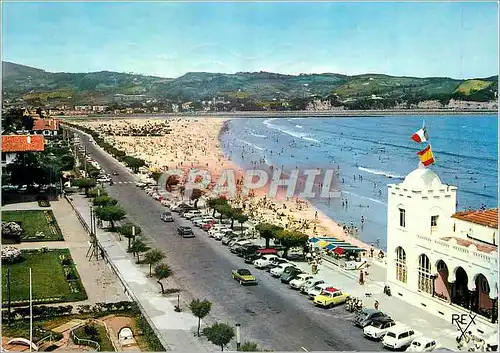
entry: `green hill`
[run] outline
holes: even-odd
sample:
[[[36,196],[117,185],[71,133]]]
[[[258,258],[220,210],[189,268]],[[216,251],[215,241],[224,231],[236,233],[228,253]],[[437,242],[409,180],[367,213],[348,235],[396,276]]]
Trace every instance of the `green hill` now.
[[[84,73],[53,73],[30,67],[8,62],[2,62],[4,100],[21,98],[31,101],[78,104],[83,103],[111,103],[116,94],[137,95],[153,98],[179,101],[196,100],[207,100],[217,97],[236,100],[252,100],[259,103],[282,99],[293,100],[306,100],[315,97],[331,97],[336,96],[338,100],[366,98],[376,95],[386,99],[399,100],[410,97],[414,99],[437,99],[458,98],[484,100],[494,99],[495,93],[498,89],[498,76],[471,80],[463,80],[435,77],[428,78],[408,77],[400,77],[378,74],[369,74],[350,76],[333,73],[289,75],[265,72],[240,72],[233,74],[198,72],[191,72],[175,79],[107,71]]]

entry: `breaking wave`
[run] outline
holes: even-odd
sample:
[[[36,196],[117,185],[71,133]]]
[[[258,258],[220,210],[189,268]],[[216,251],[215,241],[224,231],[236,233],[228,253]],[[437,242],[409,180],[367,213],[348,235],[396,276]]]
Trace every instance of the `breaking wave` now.
[[[387,177],[389,178],[404,179],[404,176],[398,175],[399,174],[394,174],[390,172],[383,171],[375,169],[372,169],[364,167],[358,167],[359,170],[364,171],[370,174],[378,175],[382,175]]]
[[[267,126],[268,128],[272,129],[277,130],[290,136],[309,141],[319,143],[320,141],[311,137],[308,136],[308,134],[295,131],[291,130],[289,130],[281,126],[270,123],[277,118],[271,118],[264,121],[263,124]]]

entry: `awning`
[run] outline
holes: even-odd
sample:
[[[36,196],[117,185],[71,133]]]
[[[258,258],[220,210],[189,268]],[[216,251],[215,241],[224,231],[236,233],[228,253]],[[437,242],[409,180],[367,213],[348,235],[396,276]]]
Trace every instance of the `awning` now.
[[[337,247],[335,245],[331,244],[330,244],[326,246],[326,249],[331,250],[335,249]]]
[[[342,255],[346,252],[345,251],[342,247],[336,247],[333,251],[335,254]]]
[[[314,238],[309,239],[309,242],[314,243],[318,242],[319,241],[321,240],[318,238],[312,237]]]

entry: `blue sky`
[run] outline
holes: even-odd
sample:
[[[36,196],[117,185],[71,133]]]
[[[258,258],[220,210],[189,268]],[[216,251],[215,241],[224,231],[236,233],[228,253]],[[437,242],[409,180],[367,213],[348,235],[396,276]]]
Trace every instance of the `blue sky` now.
[[[231,73],[242,71],[268,71],[292,74],[332,72],[348,74],[357,74],[369,72],[413,76],[447,76],[457,78],[485,77],[498,74],[498,6],[496,2],[482,3],[324,3],[113,3],[93,2],[71,3],[4,3],[2,10],[2,59],[51,71],[84,72],[105,70],[156,75],[166,77],[177,77],[192,71],[224,72]]]

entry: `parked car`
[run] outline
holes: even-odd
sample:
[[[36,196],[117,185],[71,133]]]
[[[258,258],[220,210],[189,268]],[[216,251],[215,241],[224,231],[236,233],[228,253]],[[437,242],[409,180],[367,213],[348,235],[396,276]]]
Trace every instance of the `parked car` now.
[[[240,240],[234,243],[230,246],[230,252],[233,253],[237,253],[238,249],[244,246],[252,244],[252,242],[248,240]]]
[[[314,298],[314,304],[321,307],[330,308],[334,307],[334,306],[342,304],[346,302],[349,296],[350,295],[340,290],[328,290],[328,288],[319,295]]]
[[[97,182],[102,183],[109,183],[111,180],[112,179],[107,176],[101,176],[97,178]]]
[[[180,204],[175,206],[172,209],[173,212],[181,213],[188,212],[195,209],[191,206],[186,204]]]
[[[290,263],[285,263],[278,265],[279,266],[273,268],[270,270],[270,274],[274,277],[280,277],[286,269],[291,267],[295,267],[295,265]]]
[[[377,340],[382,339],[387,332],[390,328],[396,325],[395,321],[388,317],[381,317],[381,318],[372,322],[371,325],[366,326],[363,330],[364,336],[368,338]]]
[[[414,339],[406,350],[406,351],[417,352],[428,352],[432,351],[437,348],[436,347],[437,345],[435,340],[433,339],[421,336]]]
[[[249,254],[244,256],[244,262],[248,264],[253,264],[255,260],[256,260],[262,257],[262,254],[258,252],[254,252],[256,253]]]
[[[193,224],[198,227],[202,227],[203,225],[213,221],[214,219],[211,217],[203,217],[202,219],[195,221],[193,221]]]
[[[215,240],[222,241],[222,240],[226,235],[227,234],[229,233],[227,232],[218,232],[214,234],[213,237]]]
[[[229,230],[229,231],[224,233],[224,235],[221,240],[222,244],[228,246],[234,240],[238,238],[238,237],[236,234]]]
[[[218,224],[213,226],[208,230],[208,234],[211,235],[212,235],[218,232],[225,230],[230,231],[231,229],[224,225]]]
[[[248,245],[244,245],[236,249],[236,252],[237,256],[242,257],[244,257],[249,254],[256,253],[257,250],[261,248],[261,246],[256,244],[246,244]]]
[[[256,277],[252,275],[250,271],[247,269],[240,269],[236,270],[232,270],[232,278],[238,281],[239,281],[240,285],[247,284],[256,284],[257,282]]]
[[[202,212],[199,210],[190,210],[192,211],[184,212],[182,216],[187,219],[191,219],[193,218],[202,216]]]
[[[395,325],[389,329],[383,338],[382,343],[384,347],[394,350],[398,350],[400,349],[407,348],[417,336],[414,330],[405,325]]]
[[[291,263],[287,260],[279,257],[279,258],[274,259],[266,268],[267,271],[270,272],[270,270],[276,267],[277,267],[282,264]]]
[[[178,234],[184,238],[190,238],[195,237],[194,233],[191,227],[185,226],[178,226],[177,229]]]
[[[302,252],[290,252],[286,254],[285,258],[291,261],[304,261],[305,259],[305,254]]]
[[[296,267],[292,267],[289,272],[283,272],[280,278],[281,282],[287,284],[289,284],[291,280],[292,280],[298,276],[300,274],[304,272],[300,269]]]
[[[373,321],[382,317],[387,317],[387,315],[380,311],[375,309],[368,308],[364,308],[363,310],[356,315],[354,322],[355,325],[359,327],[363,328],[371,324]]]
[[[255,260],[254,263],[253,263],[256,268],[261,269],[265,268],[268,264],[270,264],[273,259],[278,258],[278,256],[273,254],[268,254],[270,255],[264,255],[259,259]]]
[[[313,276],[309,274],[305,273],[300,273],[302,274],[298,274],[296,278],[292,279],[289,284],[290,288],[294,289],[299,290],[304,286],[307,281],[313,279]]]
[[[310,288],[307,292],[308,295],[311,300],[313,300],[316,296],[320,294],[327,288],[332,287],[331,285],[323,282],[323,283],[315,285],[315,286]]]
[[[303,294],[308,294],[311,289],[314,288],[319,285],[325,284],[325,281],[321,279],[316,278],[312,278],[308,280],[301,286],[300,291]]]
[[[173,222],[174,220],[172,215],[171,212],[163,212],[160,217],[164,222]]]

